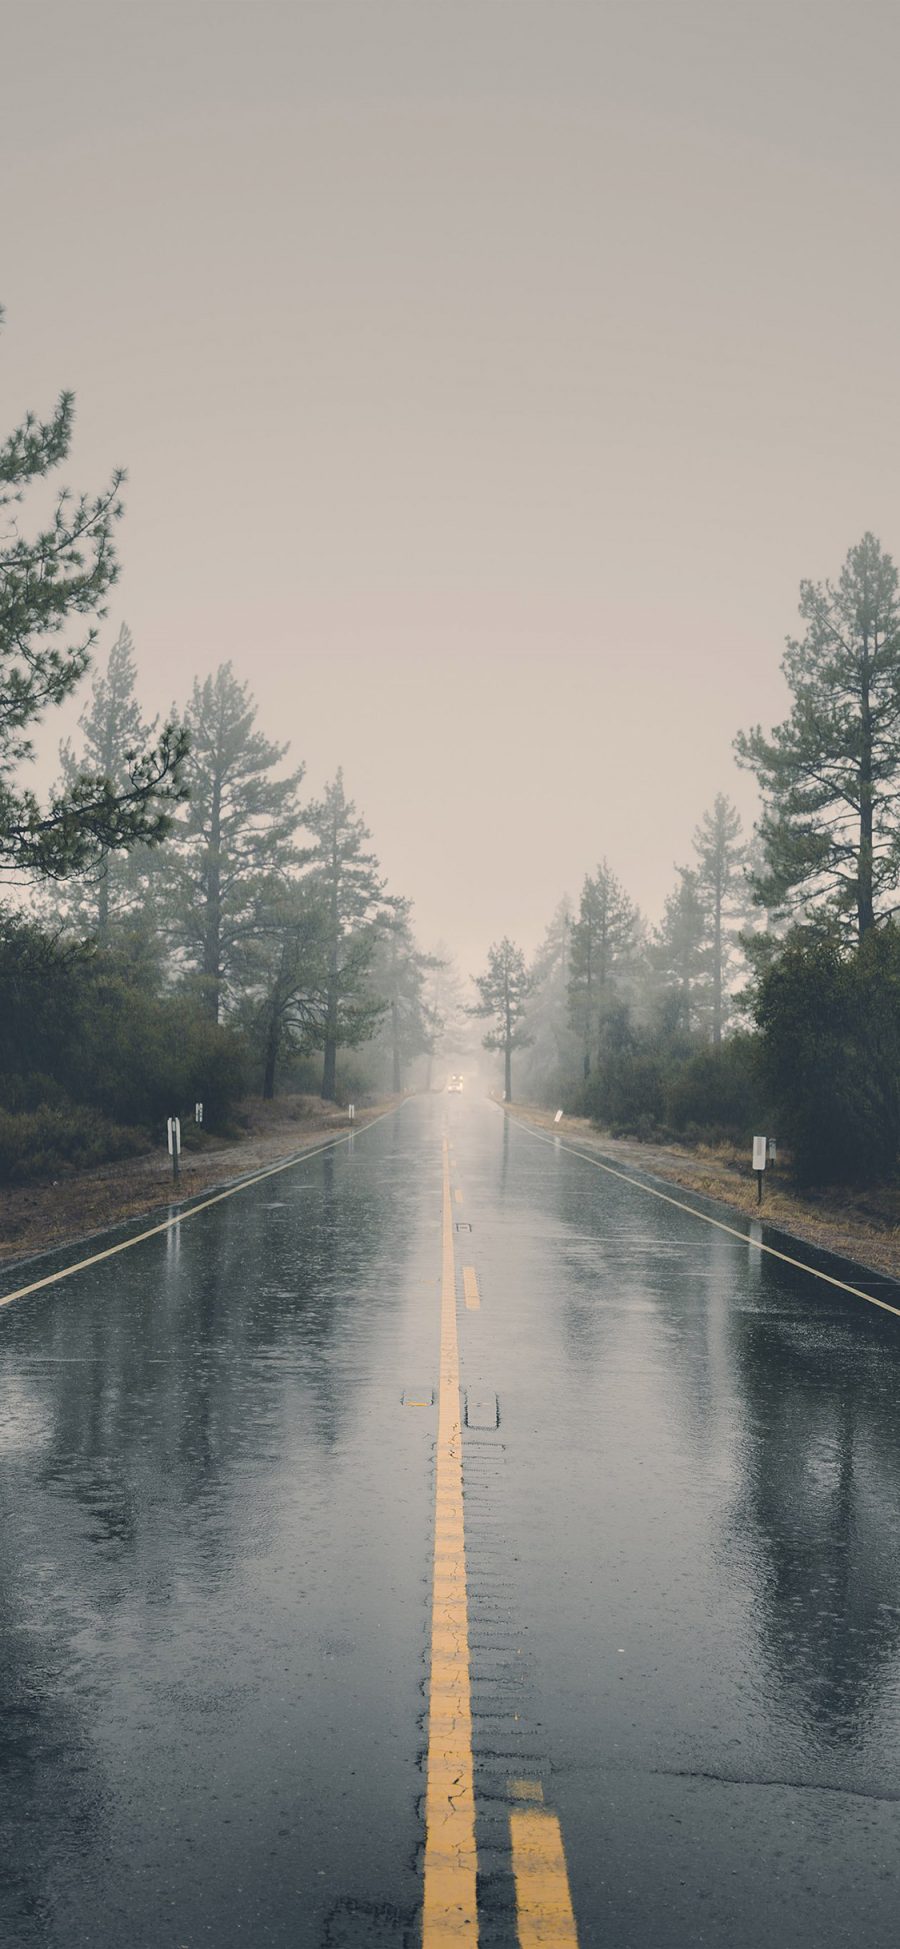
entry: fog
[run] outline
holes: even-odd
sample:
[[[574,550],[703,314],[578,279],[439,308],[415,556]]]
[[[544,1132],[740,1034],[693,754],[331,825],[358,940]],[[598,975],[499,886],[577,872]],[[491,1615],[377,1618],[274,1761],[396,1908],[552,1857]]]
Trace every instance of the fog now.
[[[4,429],[29,406],[46,414],[61,386],[78,394],[72,485],[99,489],[116,463],[129,468],[122,565],[100,648],[126,619],[135,637],[145,706],[162,711],[226,658],[253,685],[264,730],[289,741],[316,792],[341,763],[393,888],[413,898],[419,937],[450,941],[468,970],[503,932],[533,949],[556,902],[605,853],[635,899],[655,919],[701,812],[722,789],[752,818],[754,789],[730,755],[734,731],[784,710],[779,659],[802,577],[832,576],[865,528],[898,546],[896,337],[897,15],[890,5],[517,1],[324,0],[320,5],[4,3],[0,93]],[[84,695],[44,728],[39,773],[50,778],[59,737],[73,728]]]

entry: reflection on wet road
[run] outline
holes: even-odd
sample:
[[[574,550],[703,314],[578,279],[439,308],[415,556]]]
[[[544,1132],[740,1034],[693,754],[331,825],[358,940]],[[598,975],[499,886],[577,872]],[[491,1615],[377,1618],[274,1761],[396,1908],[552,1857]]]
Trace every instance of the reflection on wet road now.
[[[900,1784],[899,1321],[513,1126],[490,1104],[420,1098],[353,1140],[0,1312],[0,1939],[12,1949],[267,1943],[323,1949],[409,1949],[421,1939],[428,1769],[439,1778],[427,1709],[434,1643],[453,1644],[432,1629],[432,1604],[451,1598],[461,1531],[440,1484],[435,1555],[435,1467],[442,1372],[441,1293],[449,1228],[460,1387],[469,1725],[477,1848],[477,1918],[433,1915],[434,1937],[508,1948],[544,1941],[674,1949],[700,1942],[887,1945],[896,1935]]]

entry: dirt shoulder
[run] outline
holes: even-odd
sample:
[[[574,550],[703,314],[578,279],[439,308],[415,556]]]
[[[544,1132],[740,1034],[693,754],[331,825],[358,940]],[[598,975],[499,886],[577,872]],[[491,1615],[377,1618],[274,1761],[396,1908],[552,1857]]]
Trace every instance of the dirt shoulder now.
[[[0,1265],[8,1265],[53,1248],[72,1243],[130,1219],[164,1214],[173,1202],[185,1202],[208,1190],[213,1190],[348,1131],[347,1110],[323,1106],[316,1098],[288,1098],[270,1105],[254,1100],[242,1106],[241,1114],[247,1121],[246,1133],[237,1140],[205,1138],[202,1150],[182,1152],[179,1191],[173,1201],[172,1166],[164,1150],[64,1177],[56,1181],[0,1190]],[[392,1098],[357,1110],[354,1127],[357,1131],[400,1100]]]
[[[767,1172],[762,1210],[757,1207],[756,1181],[748,1160],[729,1147],[684,1147],[640,1142],[608,1136],[585,1119],[566,1115],[557,1126],[551,1112],[513,1104],[509,1113],[513,1118],[557,1135],[626,1169],[642,1171],[714,1198],[749,1217],[758,1217],[799,1240],[817,1246],[900,1280],[900,1187],[882,1186],[856,1191],[841,1187],[801,1194],[779,1180],[778,1172]]]

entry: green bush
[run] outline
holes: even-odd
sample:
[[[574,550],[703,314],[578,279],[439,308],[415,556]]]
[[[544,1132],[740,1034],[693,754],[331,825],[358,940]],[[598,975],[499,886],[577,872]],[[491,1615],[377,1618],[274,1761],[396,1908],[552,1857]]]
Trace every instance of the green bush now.
[[[745,1141],[763,1113],[758,1038],[744,1031],[726,1039],[718,1048],[705,1047],[671,1070],[666,1080],[666,1119],[677,1133],[693,1141]]]
[[[754,1010],[762,1035],[763,1072],[771,1100],[777,1105],[778,1123],[792,1150],[796,1175],[804,1183],[863,1182],[883,1178],[895,1170],[900,1152],[900,933],[893,925],[867,934],[856,949],[839,942],[795,936],[759,979]]]
[[[11,1184],[63,1176],[99,1164],[137,1155],[148,1149],[148,1132],[115,1124],[96,1110],[72,1105],[64,1108],[46,1106],[30,1112],[10,1113],[0,1109],[0,1183]]]
[[[640,1134],[643,1140],[663,1122],[665,1111],[665,1068],[660,1054],[651,1047],[644,1047],[630,1037],[619,1049],[606,1051],[596,1073],[585,1086],[583,1098],[586,1112],[596,1121],[628,1134]]]
[[[18,916],[3,913],[0,917],[0,1101],[4,1112],[0,1180],[11,1182],[33,1176],[48,1176],[130,1154],[164,1140],[166,1117],[177,1113],[185,1124],[197,1099],[204,1103],[204,1131],[228,1133],[236,1103],[247,1087],[244,1040],[230,1028],[213,1024],[190,994],[161,994],[155,972],[114,950],[62,944]]]

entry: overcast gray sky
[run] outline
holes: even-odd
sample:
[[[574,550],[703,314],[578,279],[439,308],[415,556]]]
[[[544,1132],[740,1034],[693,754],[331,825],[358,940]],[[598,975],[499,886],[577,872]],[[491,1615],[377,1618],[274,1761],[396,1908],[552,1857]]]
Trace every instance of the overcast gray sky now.
[[[881,0],[320,0],[0,1],[0,165],[2,172],[0,427],[72,386],[79,406],[72,483],[98,487],[116,462],[129,468],[122,575],[103,640],[126,618],[136,639],[146,706],[160,710],[226,657],[253,684],[264,729],[289,741],[316,792],[341,761],[395,889],[412,896],[423,940],[449,939],[470,969],[503,931],[534,947],[556,899],[604,854],[655,918],[700,815],[720,788],[752,812],[754,791],[730,757],[734,730],[784,711],[779,659],[802,577],[833,575],[866,527],[898,550],[900,10]],[[46,732],[52,750],[73,714]]]

